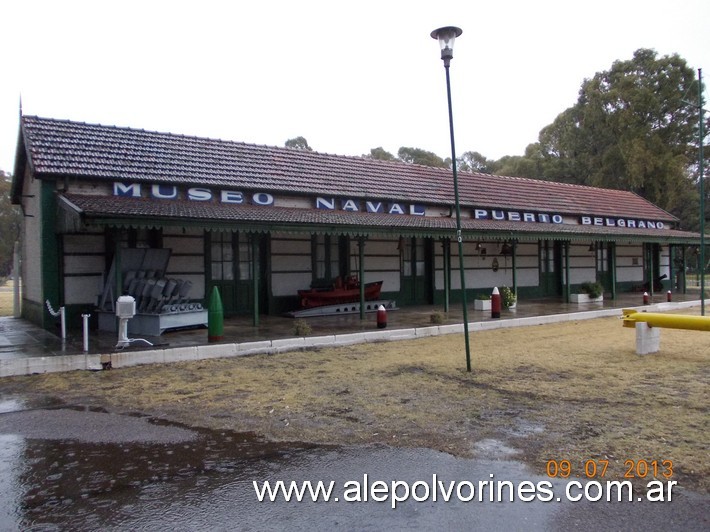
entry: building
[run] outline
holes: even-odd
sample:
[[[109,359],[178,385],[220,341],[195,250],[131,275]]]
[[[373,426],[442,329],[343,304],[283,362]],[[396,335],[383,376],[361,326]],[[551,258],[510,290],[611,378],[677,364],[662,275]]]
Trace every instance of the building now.
[[[66,306],[72,327],[79,325],[81,312],[112,312],[114,299],[142,275],[174,281],[171,294],[161,295],[154,285],[143,311],[157,313],[173,304],[203,305],[215,285],[220,291],[226,315],[277,314],[299,307],[298,289],[329,286],[353,275],[366,282],[383,280],[382,297],[395,299],[398,305],[448,305],[461,299],[451,170],[376,160],[28,116],[22,116],[11,200],[21,206],[25,221],[22,240],[23,316],[46,327],[54,323],[44,303]],[[698,245],[699,235],[676,229],[677,218],[631,192],[475,173],[460,173],[459,178],[466,287],[469,298],[503,284],[515,288],[520,300],[549,297],[568,299],[583,282],[599,281],[610,298],[622,291],[668,288],[683,281],[686,245]],[[663,277],[661,286],[650,282]]]

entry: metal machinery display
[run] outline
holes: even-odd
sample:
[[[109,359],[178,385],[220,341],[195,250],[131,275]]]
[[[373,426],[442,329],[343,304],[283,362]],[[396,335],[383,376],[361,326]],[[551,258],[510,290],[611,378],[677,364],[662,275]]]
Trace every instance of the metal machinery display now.
[[[115,308],[116,296],[129,295],[135,299],[136,315],[128,321],[128,333],[158,336],[167,330],[207,325],[208,316],[201,303],[190,300],[192,285],[190,280],[166,277],[165,274],[171,253],[170,249],[131,248],[121,250],[119,261],[114,258],[106,279],[98,307],[99,321],[99,330],[117,331]],[[114,293],[117,286],[121,286],[121,294]]]

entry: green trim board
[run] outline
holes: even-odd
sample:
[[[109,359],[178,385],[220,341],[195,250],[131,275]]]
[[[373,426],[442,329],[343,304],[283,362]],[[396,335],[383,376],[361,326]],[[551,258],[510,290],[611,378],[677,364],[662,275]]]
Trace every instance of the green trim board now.
[[[388,228],[344,225],[340,226],[309,224],[260,224],[252,222],[207,222],[199,220],[181,219],[166,220],[159,218],[126,219],[109,217],[84,218],[84,224],[125,228],[145,227],[149,228],[174,227],[199,228],[211,231],[243,231],[252,233],[317,234],[344,235],[354,237],[379,236],[398,236],[428,238],[451,238],[455,232],[450,229],[414,229],[402,227],[394,227]],[[563,241],[635,242],[697,245],[700,239],[695,236],[678,236],[661,233],[656,235],[647,233],[635,235],[629,233],[617,234],[582,232],[574,233],[567,226],[565,231],[557,232],[550,231],[518,232],[487,230],[462,230],[462,235],[465,240],[495,239],[505,241],[514,239],[520,241],[556,240]]]
[[[41,304],[48,300],[56,310],[63,304],[62,291],[60,279],[60,268],[61,264],[60,257],[59,240],[55,231],[56,225],[55,213],[57,212],[56,195],[53,181],[40,181],[40,236],[41,283]],[[49,330],[57,320],[49,312],[45,305],[41,326]]]

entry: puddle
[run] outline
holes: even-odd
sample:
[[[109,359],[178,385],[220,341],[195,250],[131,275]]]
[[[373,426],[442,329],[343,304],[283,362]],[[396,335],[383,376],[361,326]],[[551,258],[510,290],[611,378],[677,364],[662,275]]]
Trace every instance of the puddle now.
[[[339,494],[347,482],[356,481],[362,486],[371,486],[377,481],[432,482],[434,475],[446,485],[452,480],[488,480],[492,472],[499,478],[515,481],[533,478],[525,468],[514,462],[461,460],[446,454],[424,449],[407,450],[378,447],[343,448],[339,449],[279,447],[251,441],[244,445],[223,434],[223,439],[211,439],[171,447],[159,446],[86,444],[58,441],[28,441],[22,450],[17,440],[2,448],[3,462],[7,452],[22,453],[21,461],[28,467],[14,474],[13,489],[2,502],[15,506],[14,522],[18,528],[129,529],[133,530],[246,529],[331,530],[336,527],[352,530],[370,530],[414,528],[424,529],[445,528],[457,529],[494,528],[505,515],[524,511],[526,523],[533,528],[545,528],[556,508],[539,503],[515,510],[517,505],[451,501],[401,502],[394,511],[390,502],[365,501],[359,502],[259,502],[252,481],[262,487],[264,481],[333,481]]]
[[[18,398],[6,398],[1,400],[0,401],[0,414],[19,411],[27,408],[25,401]]]
[[[83,409],[53,409],[17,411],[21,404],[0,403],[6,413],[0,415],[0,521],[3,528],[29,530],[79,529],[134,530],[253,529],[324,530],[410,530],[455,529],[564,530],[572,523],[595,523],[597,529],[651,528],[659,528],[658,516],[650,520],[646,505],[604,505],[602,514],[599,506],[552,502],[489,502],[486,491],[482,500],[461,501],[454,494],[448,502],[437,486],[467,483],[477,487],[479,481],[542,482],[550,479],[534,475],[526,465],[514,460],[516,450],[497,440],[478,441],[476,459],[464,459],[428,449],[407,449],[378,446],[329,447],[290,443],[265,442],[256,435],[186,428],[167,424],[155,424],[142,417],[115,415]],[[339,501],[259,501],[253,485],[280,481],[334,482],[333,494]],[[390,487],[397,480],[416,486],[421,503],[411,499],[392,508],[391,498],[378,503],[370,490],[377,480]],[[666,523],[683,523],[683,517],[702,515],[709,499],[681,499],[671,507],[659,505]],[[361,502],[347,502],[344,491],[358,482]],[[707,523],[697,519],[684,523],[684,530],[703,529]],[[59,423],[42,426],[48,419],[65,420],[65,428]],[[84,419],[83,431],[94,435],[79,437]],[[170,435],[164,440],[153,438],[157,434]],[[461,493],[465,498],[471,493],[465,486]]]
[[[478,457],[480,457],[491,460],[513,458],[521,453],[519,450],[508,446],[500,441],[492,439],[485,439],[479,441],[474,444],[474,449]]]
[[[1,523],[15,523],[17,529],[50,529],[54,527],[78,529],[112,528],[165,529],[165,507],[181,506],[190,496],[190,490],[201,492],[205,485],[216,486],[239,477],[249,463],[262,461],[279,463],[310,447],[271,445],[250,434],[216,433],[204,431],[188,431],[180,427],[159,427],[166,430],[188,432],[192,437],[176,442],[135,441],[134,434],[116,443],[106,443],[106,435],[90,439],[27,438],[13,434],[0,435],[0,462],[4,479],[8,480],[0,493],[0,516],[9,517]],[[174,521],[174,526],[184,529],[184,516]],[[128,428],[133,428],[132,421],[144,421],[130,417],[124,417]],[[202,521],[192,521],[198,528]]]

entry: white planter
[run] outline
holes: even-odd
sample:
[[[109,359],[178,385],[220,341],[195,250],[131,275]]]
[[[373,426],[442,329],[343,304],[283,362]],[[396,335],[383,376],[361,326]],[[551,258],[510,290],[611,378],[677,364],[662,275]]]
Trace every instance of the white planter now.
[[[599,302],[603,301],[603,295],[596,298],[590,298],[588,294],[582,293],[578,294],[570,294],[570,302],[575,303],[580,303]]]
[[[477,299],[475,300],[474,301],[474,309],[477,310],[486,311],[490,311],[491,309],[491,300],[481,300]]]

